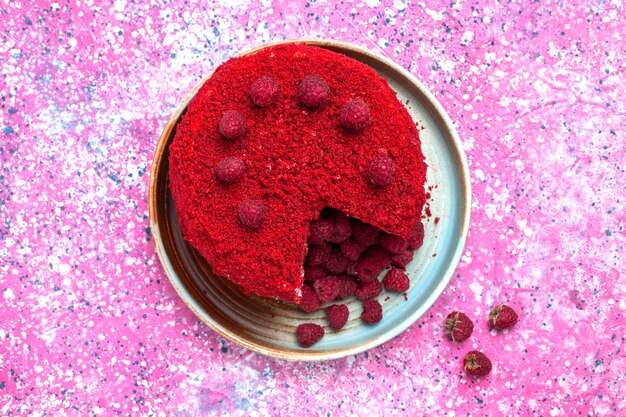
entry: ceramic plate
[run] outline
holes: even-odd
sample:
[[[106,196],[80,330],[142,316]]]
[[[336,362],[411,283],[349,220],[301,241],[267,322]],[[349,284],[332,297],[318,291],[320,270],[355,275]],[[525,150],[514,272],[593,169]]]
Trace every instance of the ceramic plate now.
[[[372,67],[388,81],[421,129],[420,136],[428,168],[427,187],[431,187],[431,198],[427,204],[432,215],[426,219],[424,244],[416,253],[414,259],[406,268],[411,280],[411,286],[406,295],[384,292],[378,298],[383,306],[383,320],[375,325],[364,325],[360,323],[361,303],[355,299],[346,300],[350,311],[349,321],[341,331],[335,332],[326,325],[323,310],[309,314],[299,311],[296,306],[261,298],[247,297],[226,280],[212,274],[210,268],[201,256],[183,240],[175,209],[168,186],[168,149],[174,137],[177,124],[188,103],[209,76],[200,82],[182,102],[165,127],[155,153],[150,180],[149,203],[152,232],[160,259],[167,275],[180,297],[199,318],[222,336],[255,352],[284,359],[307,360],[333,359],[361,352],[382,344],[405,330],[426,312],[440,295],[450,280],[461,256],[469,227],[471,193],[467,162],[459,139],[450,119],[432,94],[406,70],[386,58],[378,56],[366,50],[341,42],[321,40],[299,40],[290,42],[304,42],[350,56]],[[307,350],[298,346],[294,329],[303,322],[315,322],[325,326],[326,336]],[[259,48],[246,52],[255,53]]]

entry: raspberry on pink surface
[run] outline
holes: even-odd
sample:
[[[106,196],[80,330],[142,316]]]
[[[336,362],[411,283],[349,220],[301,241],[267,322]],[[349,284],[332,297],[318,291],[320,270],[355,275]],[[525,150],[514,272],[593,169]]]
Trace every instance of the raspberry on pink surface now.
[[[486,375],[490,373],[492,369],[492,363],[490,359],[483,353],[475,350],[467,353],[463,360],[464,369],[468,375],[476,377],[481,377]]]
[[[344,104],[342,108],[340,117],[342,126],[353,132],[360,132],[369,126],[371,122],[369,106],[361,99],[355,99]]]
[[[327,302],[333,301],[337,296],[341,288],[341,284],[340,280],[336,277],[332,276],[328,276],[317,280],[313,283],[313,287],[319,299],[322,303]]]
[[[240,112],[235,110],[229,110],[225,112],[220,120],[218,129],[220,133],[224,138],[229,139],[234,139],[239,137],[245,134],[247,127],[246,117]]]
[[[366,324],[374,324],[380,322],[382,319],[383,313],[381,304],[377,300],[373,299],[368,299],[362,303],[363,309],[361,316],[361,320]]]
[[[399,269],[393,268],[386,273],[383,279],[383,283],[385,287],[388,291],[397,292],[407,292],[410,286],[410,281],[406,273]]]
[[[502,330],[507,329],[513,326],[518,320],[518,315],[509,305],[502,304],[492,308],[489,313],[488,320],[488,324],[490,328],[494,328],[498,330]]]
[[[265,220],[267,210],[265,206],[261,201],[257,200],[246,200],[241,203],[238,214],[241,222],[243,225],[249,228],[256,229],[262,226]]]
[[[329,87],[326,81],[317,75],[307,75],[300,83],[298,95],[301,102],[306,106],[312,108],[319,107],[325,105],[328,100],[328,98],[330,91]]]
[[[279,88],[278,84],[274,78],[267,76],[261,76],[251,85],[250,95],[254,104],[260,107],[266,107],[274,103],[278,96],[278,90]]]
[[[244,161],[239,158],[235,157],[228,157],[221,160],[216,166],[215,170],[215,174],[218,179],[223,182],[230,183],[237,182],[246,172],[246,167]]]
[[[324,335],[324,330],[322,326],[312,323],[305,323],[298,326],[296,330],[296,336],[299,344],[303,347],[307,348],[311,346],[321,339]]]
[[[318,310],[321,306],[321,302],[314,289],[311,286],[305,285],[302,288],[302,297],[299,305],[301,310],[308,312],[312,312]]]
[[[459,311],[454,311],[448,314],[444,322],[444,327],[447,337],[456,342],[462,342],[470,337],[474,329],[474,325],[471,319],[463,313]]]
[[[349,311],[348,307],[344,304],[340,304],[336,305],[332,305],[326,308],[326,317],[330,327],[336,330],[342,329],[347,322],[349,315]]]

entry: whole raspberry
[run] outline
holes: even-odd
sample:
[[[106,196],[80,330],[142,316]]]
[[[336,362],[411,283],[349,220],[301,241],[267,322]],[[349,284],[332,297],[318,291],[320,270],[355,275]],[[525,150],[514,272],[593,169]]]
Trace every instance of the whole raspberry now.
[[[355,99],[344,104],[342,108],[340,117],[342,126],[353,132],[360,132],[369,126],[371,122],[369,106],[361,99]]]
[[[399,254],[403,252],[407,249],[408,243],[405,239],[397,235],[386,233],[382,233],[379,237],[378,244],[385,248],[392,254]]]
[[[385,267],[385,268],[389,265],[390,261],[390,255],[388,251],[379,245],[374,245],[367,248],[364,252],[362,256],[374,259],[378,261],[380,265]]]
[[[340,289],[335,299],[344,299],[349,297],[353,295],[357,289],[358,285],[357,281],[352,277],[348,275],[340,275],[338,278],[340,282]]]
[[[333,243],[339,243],[349,238],[352,234],[352,229],[349,218],[346,214],[339,211],[333,211],[329,218],[333,224],[333,230],[331,235],[328,240]]]
[[[365,248],[365,247],[353,238],[350,238],[340,243],[340,250],[345,258],[351,261],[356,261],[359,257]]]
[[[324,242],[320,244],[313,244],[309,245],[308,249],[307,258],[307,265],[312,266],[321,265],[328,261],[331,250],[330,244]]]
[[[409,249],[417,249],[421,247],[423,243],[424,237],[425,232],[423,223],[420,220],[417,224],[412,234],[407,241]]]
[[[394,177],[396,166],[395,168],[395,163],[390,157],[384,156],[378,156],[370,162],[367,168],[367,176],[371,183],[376,186],[382,188],[387,188],[392,182]]]
[[[465,355],[463,361],[465,370],[468,375],[480,377],[480,376],[484,376],[490,373],[492,369],[492,364],[490,360],[482,352],[478,351],[471,351]]]
[[[307,285],[302,287],[302,297],[299,305],[301,310],[307,312],[312,312],[318,310],[321,306],[321,302],[318,297],[317,294],[313,288]]]
[[[347,322],[349,314],[349,308],[344,304],[339,304],[337,305],[332,305],[326,308],[326,317],[330,327],[336,330],[341,329]]]
[[[306,106],[312,108],[319,107],[325,105],[328,99],[330,90],[327,82],[317,75],[308,75],[300,82],[298,95],[301,102]]]
[[[490,328],[494,328],[498,330],[502,330],[507,329],[513,326],[518,320],[518,316],[516,312],[510,307],[504,304],[493,307],[491,310],[488,317],[488,324]]]
[[[357,268],[357,275],[360,280],[365,283],[373,281],[377,279],[379,275],[384,269],[375,259],[363,258],[358,261]]]
[[[338,275],[345,272],[348,266],[349,261],[345,258],[343,256],[339,251],[335,250],[329,254],[326,262],[322,266],[325,270],[334,275]]]
[[[251,228],[256,229],[262,226],[265,220],[266,214],[266,208],[264,204],[260,201],[256,200],[246,200],[241,203],[238,214],[241,222],[244,226]]]
[[[353,234],[356,241],[360,243],[366,247],[376,243],[380,232],[379,229],[367,223],[357,222],[354,226],[353,230]]]
[[[414,256],[414,251],[407,249],[401,253],[392,255],[391,261],[391,265],[394,267],[404,269],[408,263],[410,263]]]
[[[377,245],[376,246],[372,246],[366,249],[359,260],[357,266],[357,274],[363,283],[375,280],[383,270],[389,266],[391,260],[388,252],[383,248]]]
[[[315,265],[317,266],[308,266],[304,268],[304,278],[306,282],[313,283],[319,279],[326,277],[328,274],[321,266]]]
[[[382,293],[382,285],[378,280],[374,280],[374,281],[363,283],[358,287],[355,293],[357,298],[360,300],[367,300],[376,297]]]
[[[319,299],[322,303],[327,302],[333,301],[337,296],[341,288],[341,284],[340,280],[336,277],[332,276],[328,276],[317,280],[313,283],[313,287]]]
[[[380,322],[382,319],[382,306],[377,300],[373,299],[369,299],[362,303],[363,309],[361,316],[361,320],[366,324],[374,324]]]
[[[267,76],[260,76],[252,85],[250,91],[250,95],[253,103],[260,107],[266,107],[274,103],[278,96],[278,84],[274,78]]]
[[[349,261],[346,269],[345,274],[352,277],[358,277],[358,271],[357,273],[358,266],[358,262],[356,261]]]
[[[451,340],[459,342],[463,341],[470,337],[474,329],[474,325],[470,318],[463,313],[458,311],[453,311],[445,318],[444,326],[446,334]]]
[[[245,133],[247,126],[246,118],[243,114],[238,111],[234,110],[229,110],[224,113],[220,121],[218,129],[222,136],[223,136],[227,139],[233,139],[237,138],[241,136]]]
[[[311,346],[321,339],[324,335],[324,330],[322,326],[312,323],[305,323],[298,326],[296,330],[296,334],[298,342],[301,346],[307,348]]]
[[[385,287],[388,291],[397,292],[405,292],[409,289],[410,285],[410,281],[407,275],[402,271],[398,269],[394,268],[385,274],[383,279],[383,283]]]
[[[234,157],[228,157],[223,159],[216,165],[215,172],[216,177],[222,182],[231,183],[238,181],[246,172],[246,167],[244,162],[240,158]]]
[[[332,236],[334,224],[332,220],[324,218],[319,218],[311,221],[310,226],[310,233],[308,239],[309,243],[314,244],[320,244],[327,241]]]

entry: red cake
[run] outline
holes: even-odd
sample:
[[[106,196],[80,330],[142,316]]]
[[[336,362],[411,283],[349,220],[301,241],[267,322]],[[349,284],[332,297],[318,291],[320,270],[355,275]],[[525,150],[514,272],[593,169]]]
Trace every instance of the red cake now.
[[[217,68],[190,102],[170,147],[170,187],[184,237],[207,261],[215,274],[225,277],[239,286],[244,293],[298,303],[301,298],[310,227],[323,227],[323,222],[312,223],[325,208],[333,208],[402,239],[408,239],[418,226],[426,197],[424,187],[426,168],[415,123],[386,81],[368,66],[344,55],[304,44],[288,44],[265,48],[253,54],[231,59]],[[349,229],[338,244],[350,258],[352,233]]]

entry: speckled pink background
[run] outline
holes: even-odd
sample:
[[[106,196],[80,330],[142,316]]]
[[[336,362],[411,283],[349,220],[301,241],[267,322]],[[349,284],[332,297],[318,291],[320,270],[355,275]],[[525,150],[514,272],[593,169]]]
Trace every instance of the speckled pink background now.
[[[68,416],[379,416],[626,415],[626,356],[624,352],[626,295],[624,236],[626,93],[626,5],[618,0],[579,2],[531,1],[430,1],[278,2],[224,1],[217,4],[158,0],[149,2],[47,1],[8,1],[0,6],[0,315],[0,415]],[[339,360],[319,363],[291,363],[260,356],[224,340],[199,321],[177,296],[161,268],[150,235],[146,192],[152,156],[162,128],[186,92],[205,74],[236,53],[271,40],[301,37],[323,37],[349,41],[393,58],[423,81],[444,105],[458,130],[469,159],[474,194],[472,225],[463,260],[448,288],[427,314],[400,336],[369,352]],[[451,309],[463,309],[477,324],[473,337],[457,345],[444,338],[439,324]],[[490,333],[484,321],[491,304],[507,301],[520,312],[520,323],[509,332]],[[480,380],[468,379],[461,370],[461,356],[475,348],[485,351],[494,360],[493,374]]]

